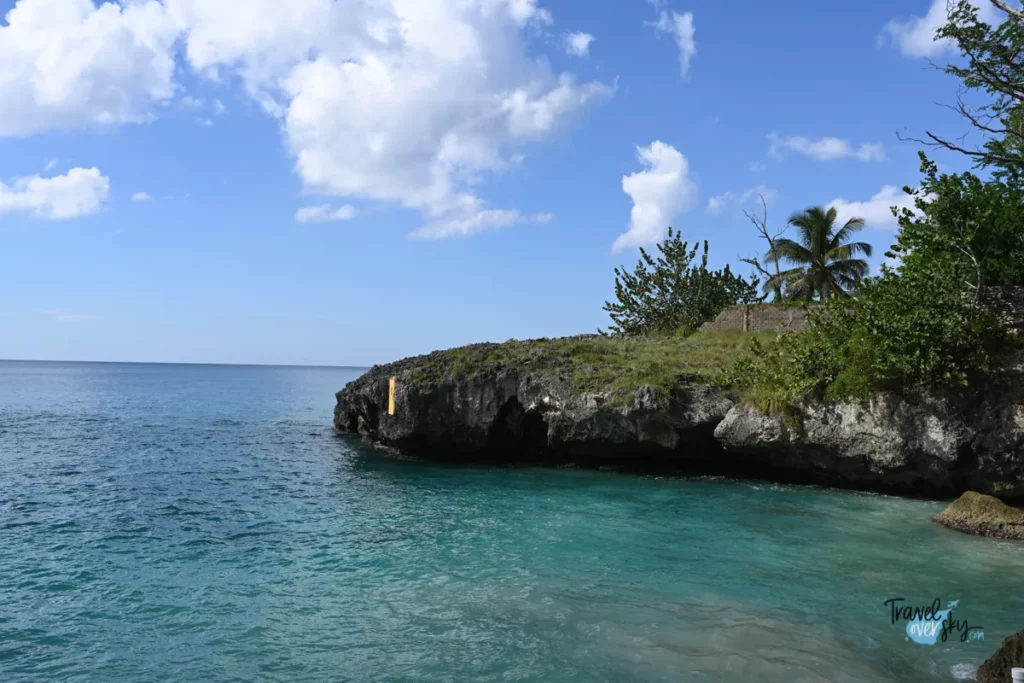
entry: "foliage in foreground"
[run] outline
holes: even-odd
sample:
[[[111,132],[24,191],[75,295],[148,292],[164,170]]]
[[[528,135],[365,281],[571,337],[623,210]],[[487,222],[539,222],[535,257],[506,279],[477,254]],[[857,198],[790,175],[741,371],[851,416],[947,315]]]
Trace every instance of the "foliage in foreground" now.
[[[617,302],[606,302],[604,308],[612,319],[611,332],[622,335],[635,336],[656,333],[691,332],[713,319],[729,305],[758,301],[758,280],[750,281],[732,273],[728,265],[722,270],[708,270],[708,242],[704,242],[699,266],[693,264],[700,245],[690,246],[681,239],[681,234],[670,229],[667,239],[656,245],[658,254],[654,257],[641,247],[641,257],[633,273],[616,267],[615,293]]]

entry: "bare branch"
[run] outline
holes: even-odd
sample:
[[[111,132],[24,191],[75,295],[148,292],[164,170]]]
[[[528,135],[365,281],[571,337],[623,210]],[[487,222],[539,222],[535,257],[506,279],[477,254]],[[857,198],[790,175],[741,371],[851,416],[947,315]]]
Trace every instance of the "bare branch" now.
[[[1004,0],[991,0],[992,4],[1009,15],[1020,21],[1024,21],[1024,12],[1012,9]]]

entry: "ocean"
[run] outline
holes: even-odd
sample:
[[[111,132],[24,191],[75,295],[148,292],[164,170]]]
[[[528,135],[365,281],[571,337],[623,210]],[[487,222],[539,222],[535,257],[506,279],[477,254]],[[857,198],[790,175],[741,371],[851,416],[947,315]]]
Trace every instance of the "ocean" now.
[[[440,466],[403,458],[332,432],[333,393],[362,372],[358,369],[21,362],[0,362],[0,681],[407,681],[664,682],[802,681],[927,682],[968,678],[1005,636],[1024,627],[1024,544],[968,537],[930,523],[943,503],[744,481],[642,477],[595,471]],[[958,601],[952,612],[972,630],[926,646],[908,638],[906,620],[893,621],[891,597],[910,607]]]

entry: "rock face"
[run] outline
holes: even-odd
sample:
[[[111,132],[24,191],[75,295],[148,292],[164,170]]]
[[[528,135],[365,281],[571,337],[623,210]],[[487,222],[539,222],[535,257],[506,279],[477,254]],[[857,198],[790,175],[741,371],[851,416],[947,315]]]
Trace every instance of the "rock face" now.
[[[711,474],[750,476],[921,496],[946,497],[970,490],[1007,497],[1024,497],[1024,356],[1006,365],[962,397],[902,396],[885,392],[862,402],[805,405],[796,417],[766,415],[749,406],[736,405],[719,390],[695,385],[680,375],[673,388],[646,385],[613,391],[576,390],[565,369],[516,361],[489,363],[479,361],[502,347],[495,345],[477,349],[471,366],[459,368],[457,359],[441,352],[375,368],[338,393],[334,424],[340,432],[361,434],[371,440],[432,457],[553,464],[635,466],[664,465]],[[388,414],[390,378],[395,378],[395,414]]]
[[[969,490],[1009,497],[1024,497],[1024,363],[1018,358],[996,371],[964,397],[901,396],[884,392],[862,402],[805,405],[797,419],[763,414],[751,407],[735,407],[716,428],[715,437],[732,457],[762,462],[797,476],[834,485],[928,496],[956,495]]]
[[[1024,630],[1017,633],[1006,638],[997,652],[982,664],[978,671],[977,677],[978,683],[1010,683],[1012,669],[1024,667]]]
[[[644,466],[653,462],[699,460],[720,452],[713,437],[714,428],[735,404],[716,390],[704,387],[684,387],[665,393],[645,384],[630,392],[572,392],[565,380],[556,373],[524,373],[503,365],[485,368],[476,374],[455,379],[450,375],[424,379],[422,369],[430,357],[422,357],[375,368],[338,393],[334,423],[342,433],[359,433],[373,441],[440,458],[557,464],[572,462],[591,465]],[[394,414],[388,414],[390,378],[395,377]]]
[[[951,504],[941,513],[934,518],[935,522],[961,532],[979,535],[1018,540],[1024,540],[1024,511],[1007,505],[996,498],[974,492],[967,492]]]

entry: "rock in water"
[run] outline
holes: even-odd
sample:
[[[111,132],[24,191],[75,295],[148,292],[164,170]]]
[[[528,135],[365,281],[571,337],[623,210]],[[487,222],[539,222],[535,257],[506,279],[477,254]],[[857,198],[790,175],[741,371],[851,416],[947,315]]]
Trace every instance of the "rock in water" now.
[[[1024,511],[1005,504],[994,497],[974,492],[967,492],[951,504],[941,513],[934,518],[936,522],[952,529],[970,534],[1018,540],[1024,540]],[[1024,666],[1023,662],[1015,666]],[[1009,668],[1006,680],[1009,680]]]
[[[1011,683],[1011,670],[1016,667],[1024,667],[1024,629],[1006,638],[997,652],[982,664],[978,671],[977,677],[978,683]]]
[[[680,383],[674,386],[633,385],[616,379],[609,368],[609,378],[602,375],[603,366],[584,371],[544,344],[523,342],[503,345],[480,345],[408,359],[376,368],[338,392],[334,423],[339,432],[361,434],[370,440],[434,458],[470,460],[648,468],[689,467],[696,461],[712,460],[721,452],[713,437],[714,428],[735,404],[716,389]],[[394,414],[390,412],[392,377],[394,381]],[[599,349],[614,342],[591,342]]]
[[[623,339],[594,336],[475,345],[437,352],[376,367],[338,393],[334,422],[339,432],[361,434],[369,440],[430,457],[493,462],[591,466],[753,477],[931,497],[951,497],[970,490],[1003,497],[1024,497],[1024,353],[1009,359],[954,395],[882,392],[859,400],[824,403],[808,401],[784,416],[763,412],[714,386],[716,372],[735,349],[697,336],[691,340]]]

